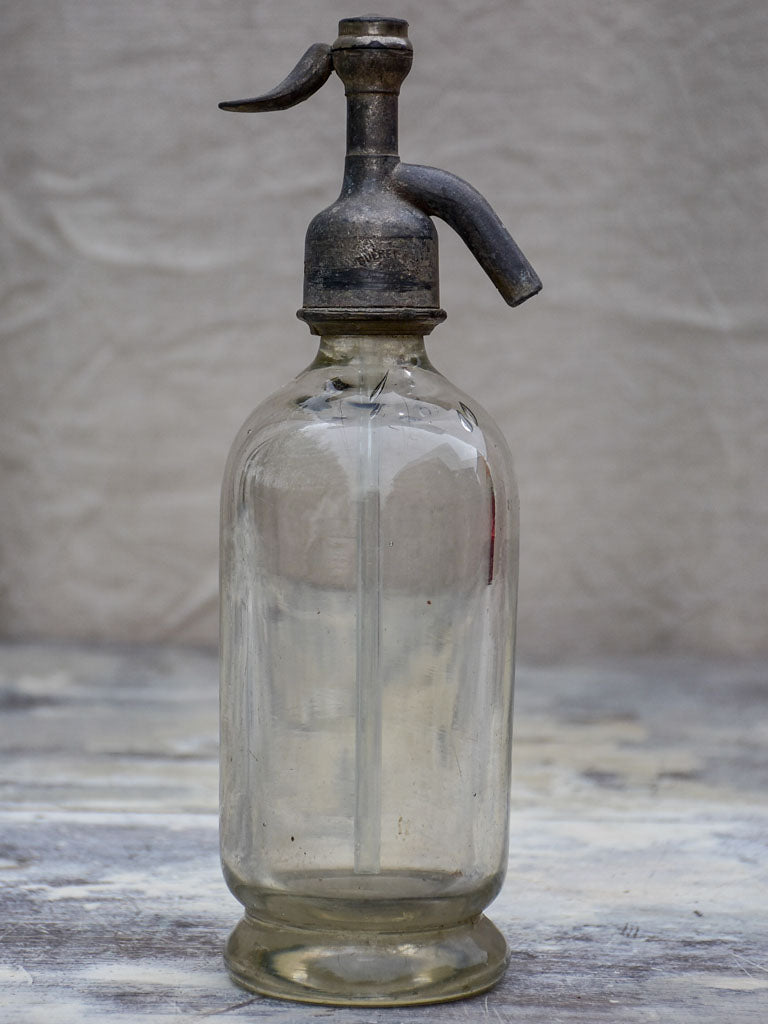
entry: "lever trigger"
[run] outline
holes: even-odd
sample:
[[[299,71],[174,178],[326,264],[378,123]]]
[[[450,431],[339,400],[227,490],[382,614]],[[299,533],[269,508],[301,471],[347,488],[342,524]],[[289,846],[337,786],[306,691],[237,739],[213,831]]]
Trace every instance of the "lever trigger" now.
[[[331,45],[320,43],[316,43],[309,47],[290,74],[271,91],[258,97],[234,101],[226,101],[219,103],[219,108],[226,111],[241,112],[261,112],[287,109],[310,97],[326,82],[332,71]]]

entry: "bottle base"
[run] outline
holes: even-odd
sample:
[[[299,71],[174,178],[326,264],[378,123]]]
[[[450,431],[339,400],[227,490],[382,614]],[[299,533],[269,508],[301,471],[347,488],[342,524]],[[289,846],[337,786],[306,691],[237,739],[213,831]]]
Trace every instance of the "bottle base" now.
[[[354,1006],[387,1006],[420,1004],[456,1000],[481,993],[492,987],[503,975],[507,959],[506,941],[492,922],[483,915],[457,925],[420,932],[380,933],[369,931],[323,931],[297,927],[246,915],[233,931],[226,946],[225,959],[232,978],[240,987],[266,996],[309,1003]]]

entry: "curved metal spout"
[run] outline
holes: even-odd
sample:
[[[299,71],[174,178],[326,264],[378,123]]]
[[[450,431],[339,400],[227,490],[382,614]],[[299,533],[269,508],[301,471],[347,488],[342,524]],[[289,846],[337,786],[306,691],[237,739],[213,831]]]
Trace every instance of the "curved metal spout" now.
[[[392,180],[397,193],[427,214],[444,220],[458,233],[509,305],[517,306],[540,291],[542,284],[537,274],[488,202],[481,194],[464,180],[446,171],[432,167],[400,163],[392,171]]]

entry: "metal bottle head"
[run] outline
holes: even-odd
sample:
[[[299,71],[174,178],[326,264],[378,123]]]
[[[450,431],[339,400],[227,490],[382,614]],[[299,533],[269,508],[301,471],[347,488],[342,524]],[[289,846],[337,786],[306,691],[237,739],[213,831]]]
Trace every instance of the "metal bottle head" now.
[[[347,100],[347,152],[341,193],[337,201],[317,215],[308,227],[305,250],[304,305],[297,315],[308,323],[313,333],[427,333],[446,316],[440,308],[437,235],[431,217],[440,216],[460,234],[508,303],[515,306],[540,290],[541,282],[488,203],[467,183],[443,170],[400,163],[398,152],[398,100],[400,85],[411,69],[412,51],[405,20],[374,15],[342,19],[334,45],[316,44],[307,51],[291,74],[274,90],[258,98],[219,104],[224,110],[261,111],[284,109],[309,97],[322,86],[334,70],[343,81]]]
[[[408,36],[408,22],[401,19],[385,18],[375,15],[342,19],[338,27],[339,34],[331,49],[333,67],[349,91],[385,91],[398,93],[401,83],[411,69],[413,49]]]

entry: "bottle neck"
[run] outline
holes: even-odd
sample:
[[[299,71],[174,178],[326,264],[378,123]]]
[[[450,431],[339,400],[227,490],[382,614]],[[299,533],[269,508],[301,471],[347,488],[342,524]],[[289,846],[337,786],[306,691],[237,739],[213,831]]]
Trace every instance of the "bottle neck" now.
[[[415,335],[334,335],[321,337],[319,347],[312,368],[327,366],[353,365],[368,366],[374,364],[384,367],[401,365],[433,369],[427,355],[423,336]]]
[[[347,156],[398,156],[398,94],[394,92],[355,92],[347,95]]]

